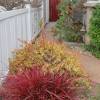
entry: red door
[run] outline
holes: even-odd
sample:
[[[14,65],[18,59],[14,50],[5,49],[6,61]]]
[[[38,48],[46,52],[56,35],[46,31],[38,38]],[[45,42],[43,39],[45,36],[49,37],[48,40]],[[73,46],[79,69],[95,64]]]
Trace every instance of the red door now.
[[[57,6],[59,2],[59,0],[49,0],[49,5],[50,3],[49,8],[50,12],[49,10],[50,13],[50,21],[57,21],[58,17],[58,13]]]

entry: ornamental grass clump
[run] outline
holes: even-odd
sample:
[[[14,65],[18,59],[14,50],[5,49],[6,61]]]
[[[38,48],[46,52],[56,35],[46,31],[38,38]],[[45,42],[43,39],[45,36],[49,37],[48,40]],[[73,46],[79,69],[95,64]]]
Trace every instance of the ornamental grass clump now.
[[[65,73],[61,74],[62,73],[51,73],[49,72],[45,73],[41,70],[37,68],[34,67],[32,70],[30,70],[20,73],[15,74],[17,75],[9,75],[5,81],[0,92],[2,92],[2,96],[1,94],[3,100],[78,100],[76,99],[77,95],[77,88],[75,84],[77,78],[70,76],[70,74],[67,70]]]
[[[82,69],[80,64],[78,62],[76,58],[76,56],[75,58],[70,50],[69,50],[63,45],[59,43],[53,41],[53,42],[46,40],[46,38],[43,42],[41,39],[39,39],[33,43],[28,44],[27,43],[25,47],[21,49],[16,51],[14,56],[13,59],[10,59],[10,73],[15,74],[18,72],[24,71],[32,68],[32,65],[44,66],[39,68],[42,68],[46,73],[47,71],[54,72],[63,72],[67,70],[67,71],[71,71],[70,72],[74,77],[74,75],[76,76],[80,76],[84,75],[84,73]]]

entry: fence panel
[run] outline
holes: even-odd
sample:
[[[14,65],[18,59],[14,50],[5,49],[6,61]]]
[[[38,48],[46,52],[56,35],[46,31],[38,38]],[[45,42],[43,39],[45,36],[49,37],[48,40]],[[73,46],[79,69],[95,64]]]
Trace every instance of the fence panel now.
[[[38,7],[40,8],[29,8],[31,9],[26,8],[22,9],[9,11],[5,12],[1,12],[0,15],[0,77],[2,77],[6,75],[9,68],[9,64],[8,62],[9,58],[13,57],[12,56],[12,51],[14,51],[16,49],[21,48],[19,47],[23,46],[21,41],[29,41],[37,36],[40,31],[39,23],[40,21],[43,17],[43,7]],[[32,34],[31,32],[32,29]]]
[[[34,32],[33,37],[36,37],[40,31],[41,30],[40,26],[40,22],[43,18],[43,6],[40,6],[42,7],[32,9],[32,15],[33,29],[33,34]]]

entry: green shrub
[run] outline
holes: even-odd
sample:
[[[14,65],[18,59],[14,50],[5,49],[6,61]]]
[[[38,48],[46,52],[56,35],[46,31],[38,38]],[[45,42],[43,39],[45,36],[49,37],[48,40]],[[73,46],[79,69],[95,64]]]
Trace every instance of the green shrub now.
[[[92,52],[96,57],[100,58],[100,5],[97,5],[95,9],[93,11],[92,17],[90,21],[90,25],[89,32],[87,34],[89,35],[90,39],[90,45],[88,46],[88,50]]]
[[[83,12],[82,5],[83,7],[82,3],[83,4],[81,0],[76,0],[72,1],[68,0],[65,0],[61,1],[61,2],[58,7],[59,13],[59,18],[56,25],[56,35],[58,38],[59,39],[63,39],[67,41],[76,42],[80,42],[78,41],[82,42],[82,37],[80,31],[82,27],[82,22]]]

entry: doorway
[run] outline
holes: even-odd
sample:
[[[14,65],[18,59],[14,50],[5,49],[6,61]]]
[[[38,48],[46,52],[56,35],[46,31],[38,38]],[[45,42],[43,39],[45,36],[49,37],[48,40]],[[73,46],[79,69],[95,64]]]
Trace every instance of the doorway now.
[[[60,0],[49,0],[49,20],[52,22],[57,21],[57,20],[59,17],[57,8],[59,1]]]

